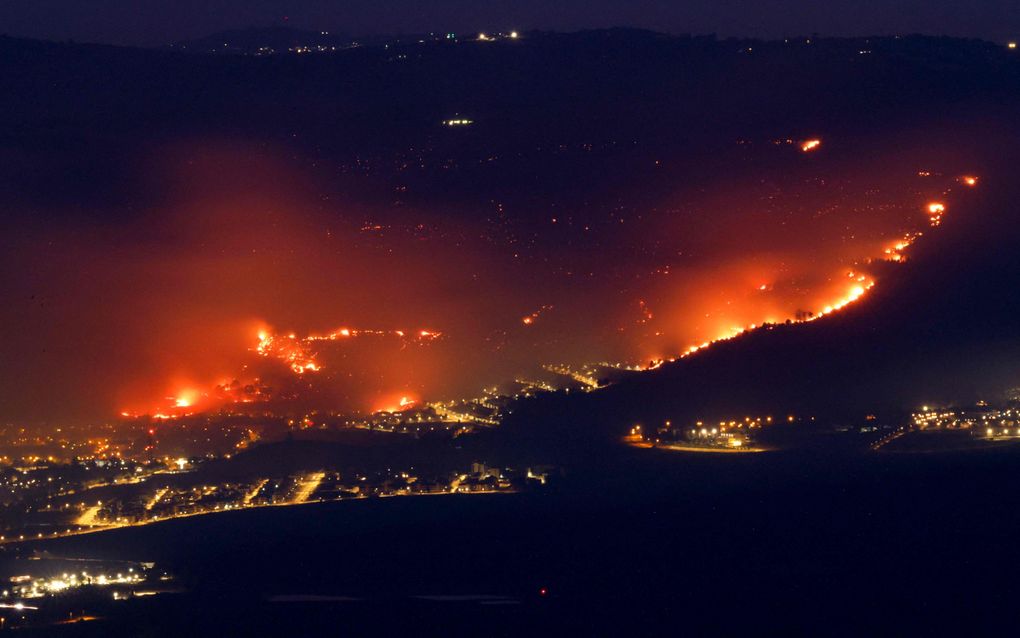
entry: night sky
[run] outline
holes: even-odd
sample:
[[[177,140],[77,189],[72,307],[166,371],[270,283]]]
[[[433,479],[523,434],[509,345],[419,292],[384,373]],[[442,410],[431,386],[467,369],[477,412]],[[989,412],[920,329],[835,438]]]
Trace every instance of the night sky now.
[[[350,0],[341,2],[325,0],[181,0],[173,3],[161,0],[37,0],[0,3],[0,33],[17,36],[137,45],[162,45],[178,40],[203,36],[225,29],[284,24],[303,29],[328,30],[356,35],[431,31],[473,31],[481,29],[538,29],[571,30],[628,25],[677,33],[705,33],[772,38],[817,33],[824,35],[876,35],[910,33],[972,37],[1001,41],[1014,37],[1020,29],[1020,0],[983,0],[971,2],[948,0],[689,0],[681,2],[670,0],[563,0],[552,2],[545,0]]]

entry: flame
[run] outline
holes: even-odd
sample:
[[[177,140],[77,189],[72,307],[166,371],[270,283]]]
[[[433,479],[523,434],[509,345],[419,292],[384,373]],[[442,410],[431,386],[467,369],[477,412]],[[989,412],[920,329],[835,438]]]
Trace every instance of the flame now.
[[[524,316],[521,321],[524,325],[529,326],[535,324],[542,314],[553,309],[554,305],[543,305],[528,315]]]
[[[942,217],[946,210],[946,208],[944,204],[940,202],[932,202],[927,205],[927,211],[929,215],[929,221],[932,226],[938,226],[941,222]]]
[[[840,311],[860,299],[875,286],[875,281],[866,275],[851,270],[846,274],[853,282],[842,297],[826,304],[816,311],[802,318],[795,318],[788,320],[792,323],[805,323],[813,321]],[[708,348],[715,344],[733,339],[764,326],[756,322],[742,327],[738,326],[730,328],[717,334],[715,338],[687,347],[681,354],[668,359],[654,358],[641,369],[650,370],[658,368],[666,361],[671,362],[684,359]],[[773,320],[765,323],[775,323]]]
[[[316,354],[312,349],[312,343],[323,341],[334,341],[340,338],[349,338],[361,336],[395,337],[404,340],[406,333],[402,330],[359,330],[344,327],[325,335],[313,335],[298,337],[296,333],[289,333],[282,339],[266,329],[259,332],[254,351],[261,356],[282,361],[296,374],[302,375],[308,372],[320,372],[325,368],[316,358]],[[424,342],[441,338],[443,333],[424,329],[417,332],[415,341]]]
[[[921,234],[919,232],[905,235],[902,239],[897,241],[883,250],[884,259],[895,262],[900,262],[905,261],[904,251],[912,245]]]
[[[637,284],[623,283],[618,288],[626,306],[614,307],[611,303],[591,306],[591,324],[597,324],[603,308],[620,311],[619,331],[629,331],[619,344],[605,345],[609,339],[592,343],[592,335],[605,336],[605,332],[594,332],[604,326],[584,326],[576,342],[560,347],[568,339],[554,331],[565,329],[558,321],[547,327],[544,314],[552,309],[552,305],[518,307],[500,315],[504,330],[494,331],[490,342],[492,358],[505,352],[517,357],[516,347],[528,357],[527,347],[543,348],[552,343],[540,356],[575,357],[574,363],[584,363],[583,356],[599,356],[615,361],[631,362],[643,351],[655,356],[641,358],[644,362],[655,359],[648,367],[656,367],[666,361],[691,355],[720,342],[759,328],[762,322],[769,324],[784,322],[801,323],[832,314],[865,297],[875,284],[867,265],[880,260],[900,262],[905,260],[909,249],[921,234],[898,231],[866,246],[866,252],[858,244],[837,255],[838,266],[833,267],[831,261],[813,263],[809,269],[789,258],[790,269],[773,268],[767,260],[747,266],[760,258],[755,254],[741,254],[730,261],[728,257],[706,261],[713,269],[710,276],[701,276],[700,265],[692,268],[692,283],[678,286],[668,279],[670,265],[679,269],[681,262],[674,262],[672,254],[665,255],[660,262],[644,264],[654,275]],[[302,375],[293,387],[306,388],[320,378],[330,381],[347,373],[346,365],[354,372],[360,360],[345,350],[343,362],[329,356],[330,348],[340,348],[342,343],[355,339],[392,339],[402,347],[421,346],[444,336],[441,332],[403,324],[406,329],[368,329],[356,327],[361,320],[350,316],[340,320],[348,323],[332,332],[309,334],[303,331],[278,333],[266,325],[256,332],[245,333],[247,347],[261,357],[282,363],[278,369],[288,375]],[[918,199],[904,209],[928,211],[926,216],[913,212],[913,223],[920,227],[926,218],[933,226],[938,225],[957,193],[945,189],[938,195],[933,189],[927,197],[946,198],[946,202]],[[372,395],[345,390],[344,400],[356,396],[361,409],[373,407],[381,411],[398,411],[415,405],[417,399],[404,395],[373,402]],[[198,397],[176,392],[171,403],[157,406],[153,411],[160,418],[173,418],[182,410],[195,408]],[[579,309],[570,297],[555,297],[561,290],[551,287],[536,289],[558,305],[558,318],[572,319]],[[450,392],[449,388],[427,387],[409,375],[382,381],[389,387],[413,387],[424,394],[423,400],[433,400],[432,392]],[[821,147],[821,139],[798,141],[794,138],[786,141],[786,153],[796,148],[808,153]],[[976,186],[978,177],[963,175],[956,178],[956,183]],[[197,407],[205,408],[227,393],[212,393],[212,400],[202,399]],[[394,325],[400,326],[407,318],[384,314],[386,323],[396,318]],[[592,285],[592,298],[601,301],[603,290]],[[635,349],[631,335],[647,341]],[[847,226],[846,241],[858,229]],[[305,317],[295,325],[310,325],[313,321]],[[505,321],[524,328],[506,330]],[[374,350],[369,355],[373,361],[383,361]],[[770,247],[778,256],[785,245]],[[695,308],[678,310],[680,301]],[[959,173],[947,171],[951,183]],[[679,328],[670,333],[670,321]],[[228,401],[250,400],[231,396]],[[706,290],[712,299],[701,299]],[[487,384],[501,379],[484,379]],[[738,249],[747,250],[746,246],[735,244]],[[460,338],[461,324],[455,324]],[[546,331],[553,331],[556,342]],[[799,247],[804,242],[790,242]],[[498,360],[492,366],[504,365]]]
[[[304,340],[298,340],[293,332],[282,339],[264,329],[258,333],[258,341],[254,349],[257,354],[263,357],[274,358],[286,363],[292,371],[298,374],[302,374],[307,371],[317,371],[321,369],[316,362],[312,353]]]
[[[378,403],[373,411],[376,413],[395,413],[413,409],[418,403],[418,399],[412,396],[402,394],[395,396],[391,396],[382,400]]]

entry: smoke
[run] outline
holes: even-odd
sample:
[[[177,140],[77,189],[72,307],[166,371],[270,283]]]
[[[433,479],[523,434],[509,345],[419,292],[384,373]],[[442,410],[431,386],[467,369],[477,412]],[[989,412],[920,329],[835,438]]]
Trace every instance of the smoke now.
[[[928,229],[923,208],[931,197],[946,197],[949,216],[958,190],[956,167],[945,166],[942,175],[919,177],[928,147],[900,148],[862,167],[850,149],[829,151],[829,141],[808,157],[793,146],[762,145],[751,165],[698,183],[681,182],[646,209],[617,214],[509,212],[496,221],[434,201],[380,211],[355,192],[339,198],[318,173],[301,169],[283,151],[262,146],[191,141],[147,151],[122,167],[111,190],[129,193],[110,209],[73,214],[37,209],[9,217],[3,263],[2,410],[9,418],[104,418],[118,413],[215,408],[225,401],[268,396],[300,406],[344,410],[373,410],[399,405],[400,400],[429,400],[469,395],[547,363],[647,363],[757,324],[815,316],[876,278],[885,248],[910,233]],[[302,343],[315,368],[295,372],[288,357],[259,356],[259,331]],[[350,337],[303,341],[343,329]],[[442,334],[436,339],[414,339],[422,331]]]

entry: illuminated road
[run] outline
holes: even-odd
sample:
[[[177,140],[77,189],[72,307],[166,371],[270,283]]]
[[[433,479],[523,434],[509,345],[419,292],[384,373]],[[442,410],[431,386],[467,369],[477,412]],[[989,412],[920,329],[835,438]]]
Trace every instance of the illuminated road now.
[[[431,403],[427,405],[440,416],[451,421],[459,423],[482,423],[495,426],[500,424],[497,420],[476,415],[464,412],[459,412],[449,408],[441,403]]]
[[[901,429],[880,439],[870,446],[873,451],[877,451],[893,441],[903,436],[910,431],[907,429]]]
[[[519,377],[514,380],[519,384],[524,387],[525,391],[538,390],[549,392],[554,392],[558,389],[551,384],[541,381],[528,379]]]
[[[116,529],[131,527],[140,527],[171,520],[221,514],[234,511],[276,507],[290,507],[312,504],[307,502],[292,501],[252,505],[232,508],[190,512],[155,518],[129,523],[95,524],[92,527],[59,533],[29,537],[12,538],[0,540],[0,545],[12,545],[25,542],[54,539],[100,533]],[[451,488],[451,491],[408,494],[395,493],[339,499],[331,502],[340,502],[350,500],[364,500],[370,498],[400,498],[433,496],[510,494],[517,493],[517,489],[486,489],[467,491],[457,491]],[[86,511],[96,509],[91,515],[93,521],[99,507],[95,506]],[[85,514],[77,520],[82,520]]]
[[[306,476],[300,483],[298,490],[293,499],[289,502],[292,504],[299,504],[307,502],[310,497],[318,487],[325,476],[324,472],[317,472]]]
[[[163,489],[157,490],[150,500],[146,503],[145,507],[145,511],[151,511],[154,506],[159,502],[169,489],[170,488],[161,488]]]
[[[450,486],[452,491],[456,492],[459,488],[460,484],[467,478],[467,474],[461,474],[451,482]]]
[[[645,442],[629,442],[628,445],[638,448],[647,449],[660,449],[674,451],[700,453],[714,453],[733,454],[758,453],[770,451],[768,448],[756,447],[719,447],[697,446],[674,444],[659,444],[655,445]]]
[[[592,390],[600,389],[601,385],[599,381],[593,377],[571,369],[567,366],[561,365],[547,365],[543,367],[548,371],[559,375],[566,376],[575,380]]]
[[[245,496],[242,502],[243,506],[249,506],[253,500],[261,490],[269,481],[268,477],[267,479],[263,479],[249,492]]]
[[[76,525],[90,527],[96,526],[101,524],[97,521],[97,516],[101,508],[100,504],[87,508],[75,522]]]

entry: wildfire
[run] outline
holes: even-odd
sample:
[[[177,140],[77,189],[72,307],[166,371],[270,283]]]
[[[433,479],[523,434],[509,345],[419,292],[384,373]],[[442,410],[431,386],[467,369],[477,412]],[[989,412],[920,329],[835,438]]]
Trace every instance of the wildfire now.
[[[851,270],[846,275],[853,282],[842,297],[826,304],[815,312],[790,320],[794,323],[810,322],[839,311],[862,298],[870,290],[874,287],[875,283],[869,276]],[[714,339],[690,346],[678,356],[668,360],[673,361],[685,358],[707,348],[715,343],[732,339],[740,335],[760,327],[754,323],[744,327],[736,327],[717,335]],[[916,232],[908,234],[883,250],[884,258],[889,261],[900,262],[905,260],[904,251],[911,246],[922,233]],[[932,226],[938,226],[947,209],[945,203],[934,201],[925,206]],[[818,140],[810,140],[802,145],[802,149],[806,151],[818,146]],[[978,178],[965,176],[960,179],[969,186],[976,185]],[[661,366],[664,360],[656,359],[644,369],[653,369]],[[766,291],[772,288],[767,284],[756,285],[757,291]],[[922,171],[921,175],[929,175],[928,171]]]
[[[843,297],[825,306],[816,312],[803,318],[791,319],[792,323],[804,323],[813,321],[836,312],[858,300],[874,287],[875,283],[866,276],[852,271],[847,275],[856,282],[847,291]],[[688,357],[717,343],[730,340],[751,331],[758,329],[761,325],[753,323],[743,327],[735,327],[726,332],[720,334],[714,339],[690,346],[680,355],[668,360],[674,361]],[[647,370],[658,368],[663,364],[663,360],[658,359],[643,368]]]
[[[626,357],[625,347],[638,340],[648,356],[643,361],[650,369],[686,357],[764,326],[768,329],[780,323],[807,323],[840,311],[865,297],[876,284],[870,269],[878,261],[902,262],[921,233],[896,229],[879,242],[865,244],[866,252],[843,250],[831,260],[806,264],[758,256],[754,251],[737,259],[706,262],[713,269],[708,286],[696,277],[673,288],[673,284],[657,277],[654,283],[620,284],[620,299],[630,299],[623,318],[627,324],[647,324],[647,329],[630,330],[604,351]],[[389,361],[386,352],[395,344],[401,347],[423,346],[444,337],[442,332],[404,323],[404,329],[359,329],[351,317],[330,333],[278,332],[270,327],[247,333],[247,348],[270,363],[262,397],[250,373],[242,383],[228,381],[229,389],[179,393],[179,386],[155,396],[170,395],[149,413],[159,419],[177,418],[194,411],[239,401],[288,400],[307,390],[315,392],[307,400],[357,403],[361,408],[390,413],[408,410],[433,399],[432,379],[420,379],[418,361]],[[556,348],[547,346],[564,326],[544,321],[554,305],[528,305],[498,320],[527,327],[503,331],[498,341],[494,339],[493,353],[504,347],[528,365],[529,348],[546,350],[543,355],[559,356]],[[979,177],[949,171],[937,174],[959,190],[931,188],[926,197],[897,210],[904,217],[911,214],[914,227],[923,228],[924,220],[937,227],[963,186],[977,187]],[[558,305],[557,319],[572,319],[577,309],[570,296],[558,297],[558,288],[539,289]],[[820,148],[822,139],[799,140],[791,135],[784,152],[810,152]],[[419,391],[423,397],[373,393],[382,382],[386,387]],[[346,376],[342,394],[318,387]],[[370,339],[368,353],[352,343],[351,339]],[[850,242],[858,228],[847,225],[842,241]],[[569,356],[581,357],[585,343],[580,340]],[[673,334],[665,332],[673,320],[680,328]],[[442,364],[454,359],[443,352]],[[358,373],[373,377],[362,383]],[[385,346],[381,355],[376,352],[376,344]],[[386,374],[373,372],[377,363]],[[840,265],[826,265],[838,258]],[[928,170],[917,175],[933,176]],[[328,378],[313,383],[320,375]],[[882,226],[892,232],[893,225]]]
[[[261,356],[280,360],[286,363],[292,371],[298,374],[303,374],[308,371],[315,372],[321,369],[315,360],[314,355],[304,340],[299,340],[293,333],[281,338],[264,330],[259,332],[255,352]]]
[[[418,400],[412,396],[404,395],[397,397],[392,397],[385,399],[378,404],[374,412],[379,413],[396,413],[412,409],[418,404]]]
[[[158,420],[165,420],[176,419],[193,413],[194,409],[200,408],[209,400],[209,394],[193,387],[187,387],[177,391],[173,394],[165,397],[162,403],[143,413],[131,410],[120,410],[120,416],[124,418],[133,419],[146,415]]]
[[[524,325],[529,326],[535,324],[535,323],[541,315],[547,311],[552,310],[554,306],[550,305],[543,305],[532,313],[523,317],[521,321]]]
[[[324,335],[311,335],[300,338],[294,333],[281,337],[264,330],[260,331],[254,351],[261,356],[277,359],[287,364],[294,373],[299,374],[322,371],[325,367],[316,359],[317,353],[312,350],[312,344],[325,341],[333,341],[361,336],[394,337],[403,340],[421,343],[440,339],[444,333],[428,330],[420,330],[414,333],[414,337],[409,340],[404,330],[389,330],[353,329],[345,327]]]
[[[939,202],[932,202],[927,205],[927,211],[929,215],[929,221],[932,226],[938,226],[941,222],[942,217],[946,210],[945,205]]]
[[[920,232],[906,235],[904,238],[896,242],[890,246],[884,249],[883,253],[887,261],[900,262],[905,261],[904,251],[913,244],[917,237],[921,236]]]
[[[307,343],[322,341],[334,341],[341,338],[346,338],[364,336],[389,337],[393,337],[405,339],[408,333],[403,330],[384,330],[341,328],[333,332],[323,335],[310,335],[300,340]],[[428,330],[420,330],[413,333],[416,341],[429,341],[440,339],[444,333]]]

